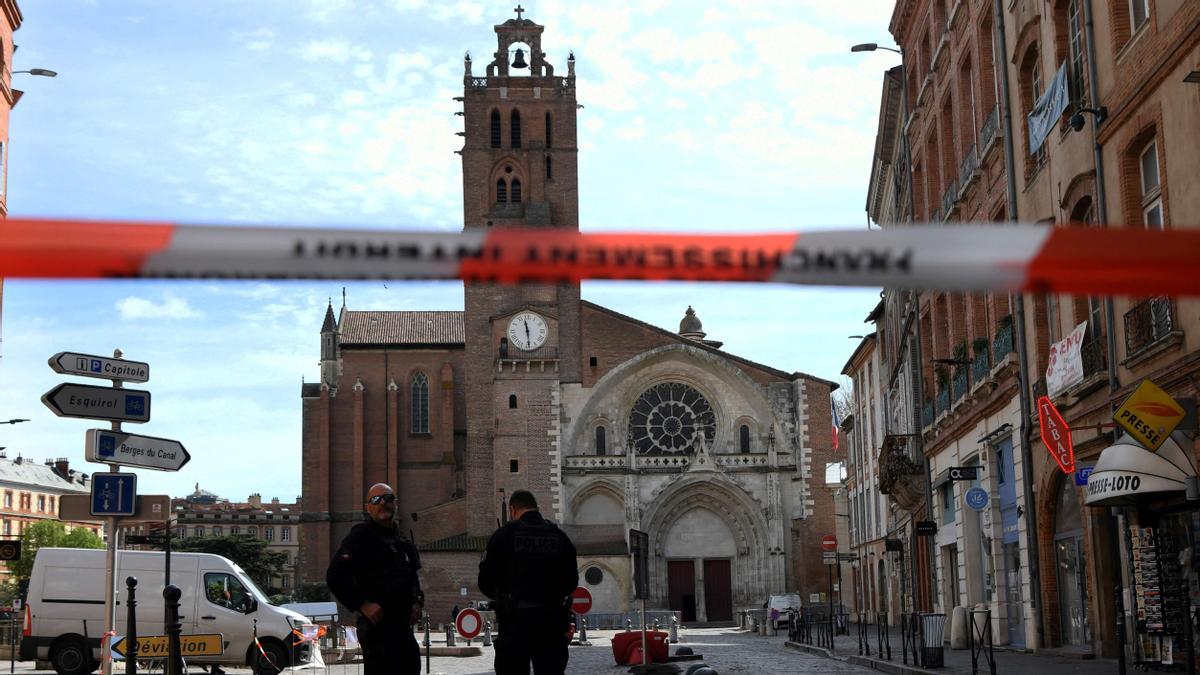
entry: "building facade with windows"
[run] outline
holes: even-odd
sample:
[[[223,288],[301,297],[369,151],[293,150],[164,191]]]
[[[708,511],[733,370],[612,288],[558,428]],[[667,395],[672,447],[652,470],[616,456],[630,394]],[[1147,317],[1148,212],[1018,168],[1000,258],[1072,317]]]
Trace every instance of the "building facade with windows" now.
[[[282,502],[278,497],[264,503],[260,494],[250,494],[246,502],[232,502],[200,488],[197,484],[194,492],[186,497],[172,499],[174,536],[181,538],[232,536],[245,536],[265,540],[269,551],[283,553],[286,557],[282,573],[270,580],[270,592],[289,593],[296,587],[296,568],[299,559],[301,502]]]
[[[90,494],[90,478],[87,474],[70,469],[67,459],[47,460],[41,464],[19,456],[9,460],[0,450],[0,537],[7,539],[18,539],[31,524],[47,520],[59,520],[59,501],[64,494]],[[67,529],[85,528],[103,537],[99,522],[65,522]],[[8,574],[7,567],[0,567],[0,573]]]
[[[1056,2],[1010,1],[1004,15],[1009,51],[1000,61],[1010,70],[1017,199],[1019,220],[1068,227],[1169,229],[1200,224],[1200,157],[1183,149],[1194,146],[1200,123],[1200,4],[1181,0],[1060,0]],[[1196,397],[1200,360],[1200,302],[1185,298],[1119,296],[1109,299],[1048,293],[1026,297],[1029,374],[1033,399],[1048,396],[1071,426],[1077,463],[1087,466],[1119,438],[1110,425],[1113,409],[1144,379],[1150,379],[1176,397]],[[1115,587],[1132,588],[1131,571],[1119,562],[1130,554],[1129,524],[1137,518],[1130,512],[1084,506],[1085,489],[1064,473],[1040,443],[1034,445],[1036,503],[1045,645],[1109,656],[1115,655]],[[1029,114],[1040,100],[1054,99],[1056,72],[1065,75],[1065,102],[1031,138]],[[1082,335],[1076,374],[1065,380],[1052,373],[1059,347],[1077,328]],[[1037,409],[1031,410],[1031,423],[1036,429]],[[1077,112],[1083,124],[1070,124]],[[1185,449],[1195,457],[1195,444]]]
[[[1028,546],[1018,501],[1024,487],[1020,430],[1014,302],[1007,294],[928,292],[886,289],[879,321],[890,344],[884,345],[882,362],[889,379],[878,396],[888,414],[880,451],[881,486],[897,509],[897,528],[891,536],[903,542],[913,590],[905,589],[904,611],[943,611],[983,604],[991,608],[997,643],[1024,646],[1036,642],[1027,619],[1036,613],[1027,566]],[[946,223],[1004,220],[1008,217],[1002,105],[996,66],[996,32],[992,3],[979,0],[903,0],[895,4],[889,28],[903,54],[904,67],[886,72],[868,206],[870,218],[886,228],[909,222]],[[971,487],[983,487],[992,497],[980,512],[964,508],[963,498]],[[977,484],[950,480],[950,468],[975,465],[981,469]],[[937,534],[917,537],[911,526],[913,520],[934,521]]]
[[[396,487],[399,517],[421,546],[429,611],[438,617],[475,591],[478,561],[488,536],[506,517],[505,502],[515,489],[532,489],[545,513],[580,542],[580,577],[596,599],[595,611],[621,611],[633,605],[626,536],[631,527],[648,532],[651,550],[650,606],[681,611],[685,621],[731,621],[738,609],[761,607],[770,593],[827,593],[825,570],[817,553],[820,536],[836,530],[823,470],[833,459],[830,393],[837,385],[802,373],[786,372],[731,353],[707,337],[695,312],[688,307],[676,333],[582,300],[579,283],[506,285],[477,280],[464,283],[464,312],[327,311],[321,338],[321,382],[303,385],[304,579],[322,580],[331,555],[350,528],[361,519],[366,488],[378,481]],[[540,47],[544,27],[520,16],[496,26],[497,56],[478,74],[469,56],[464,64],[462,165],[465,231],[519,226],[567,233],[579,229],[575,59],[568,56],[564,78]]]

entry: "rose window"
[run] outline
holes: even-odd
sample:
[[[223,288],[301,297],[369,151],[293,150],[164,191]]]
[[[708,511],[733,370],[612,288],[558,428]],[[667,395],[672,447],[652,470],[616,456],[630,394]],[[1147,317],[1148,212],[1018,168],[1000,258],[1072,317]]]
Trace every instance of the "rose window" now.
[[[636,401],[630,414],[629,441],[638,454],[693,454],[697,449],[702,433],[706,445],[710,445],[714,438],[716,422],[715,413],[706,399],[696,389],[681,383],[662,383],[649,388]]]

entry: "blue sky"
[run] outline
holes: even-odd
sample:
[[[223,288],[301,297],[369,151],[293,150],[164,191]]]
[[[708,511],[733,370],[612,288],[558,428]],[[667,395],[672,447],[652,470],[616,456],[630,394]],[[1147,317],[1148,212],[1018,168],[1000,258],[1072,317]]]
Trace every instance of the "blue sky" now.
[[[456,117],[464,51],[472,51],[478,75],[496,47],[492,26],[513,16],[513,2],[394,0],[179,0],[25,0],[14,68],[44,67],[60,71],[56,80],[17,75],[14,86],[27,92],[10,121],[8,204],[11,215],[122,218],[204,223],[461,230],[461,118]],[[866,227],[864,207],[883,71],[895,64],[891,53],[850,54],[854,42],[885,41],[892,3],[883,0],[708,3],[649,1],[629,3],[527,1],[526,16],[546,26],[542,48],[561,74],[570,49],[578,59],[580,203],[583,230],[764,231]],[[458,283],[252,283],[8,280],[4,294],[0,418],[29,417],[33,422],[0,427],[0,446],[36,460],[63,456],[82,468],[84,430],[104,424],[56,418],[37,399],[64,378],[46,367],[46,358],[62,350],[107,354],[117,346],[131,359],[150,362],[153,420],[127,430],[182,440],[194,458],[179,474],[140,471],[140,491],[181,495],[195,484],[237,500],[252,492],[289,499],[300,490],[300,381],[316,379],[323,306],[345,286],[350,309],[462,309]],[[663,283],[585,283],[583,297],[672,330],[689,304],[729,351],[778,367],[837,380],[878,291],[739,285]]]

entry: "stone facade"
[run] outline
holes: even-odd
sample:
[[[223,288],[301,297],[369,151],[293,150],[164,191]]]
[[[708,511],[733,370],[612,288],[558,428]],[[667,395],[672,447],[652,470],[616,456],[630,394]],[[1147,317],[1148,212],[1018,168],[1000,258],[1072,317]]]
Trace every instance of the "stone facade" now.
[[[820,536],[834,530],[831,495],[823,480],[826,464],[833,461],[830,393],[836,384],[799,373],[788,373],[721,351],[690,308],[677,334],[581,300],[578,283],[505,285],[473,281],[464,284],[464,312],[361,312],[328,307],[322,333],[322,382],[304,385],[304,521],[301,570],[306,580],[322,580],[331,552],[361,514],[365,489],[380,480],[397,487],[400,516],[423,550],[427,607],[435,620],[478,596],[474,573],[487,536],[506,518],[505,501],[517,489],[531,489],[547,516],[560,523],[578,545],[582,584],[592,589],[597,613],[626,611],[634,605],[626,534],[631,527],[649,532],[652,551],[649,606],[682,610],[687,621],[730,621],[736,610],[761,606],[769,593],[822,591],[826,571],[816,553]],[[496,26],[498,49],[484,76],[476,76],[469,56],[464,65],[464,228],[503,227],[578,229],[574,57],[569,58],[566,77],[556,76],[541,51],[542,26],[520,17]],[[519,46],[529,76],[517,76],[512,56]]]

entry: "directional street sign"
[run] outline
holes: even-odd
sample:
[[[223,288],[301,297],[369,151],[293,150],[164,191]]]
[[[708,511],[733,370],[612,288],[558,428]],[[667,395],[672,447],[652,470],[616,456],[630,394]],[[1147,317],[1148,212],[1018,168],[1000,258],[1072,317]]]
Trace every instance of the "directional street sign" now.
[[[838,557],[839,561],[844,562],[852,562],[858,559],[858,555],[853,553],[838,553]]]
[[[115,473],[106,472],[92,474],[91,514],[97,516],[133,516],[136,511],[136,474],[128,473]]]
[[[936,535],[938,527],[936,521],[917,521],[915,525],[915,531],[918,536],[929,536]]]
[[[143,383],[149,380],[149,364],[145,363],[71,352],[60,352],[49,358],[48,364],[56,373]]]
[[[164,471],[179,471],[190,459],[190,455],[180,442],[168,439],[122,433],[98,429],[89,429],[86,434],[85,457],[87,461],[105,463],[111,463]]]
[[[837,551],[823,551],[822,556],[823,564],[828,565],[837,565],[839,557]]]
[[[149,391],[125,389],[68,383],[64,383],[44,394],[40,400],[59,417],[69,417],[142,423],[150,421],[151,395]]]
[[[223,634],[218,634],[180,635],[180,650],[183,656],[187,657],[198,656],[218,656],[223,654]],[[136,640],[136,650],[134,654],[137,658],[164,658],[168,655],[167,638],[164,634],[155,636],[139,636]],[[117,636],[112,644],[111,649],[121,658],[125,658],[130,650],[125,636]]]

